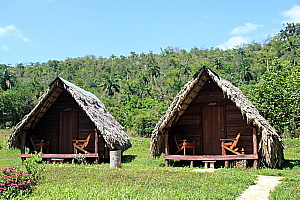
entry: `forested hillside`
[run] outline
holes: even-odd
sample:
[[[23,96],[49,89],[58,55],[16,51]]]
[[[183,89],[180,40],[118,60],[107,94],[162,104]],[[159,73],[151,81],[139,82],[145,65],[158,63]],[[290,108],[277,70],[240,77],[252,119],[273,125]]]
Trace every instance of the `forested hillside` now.
[[[129,56],[117,56],[113,54],[108,58],[98,57],[93,55],[77,58],[68,58],[63,61],[51,60],[45,63],[21,63],[14,66],[0,65],[0,128],[12,127],[31,110],[38,100],[37,99],[54,79],[59,76],[95,94],[106,106],[112,114],[125,127],[127,132],[134,135],[149,136],[159,118],[164,114],[173,98],[187,81],[203,66],[207,66],[216,72],[222,77],[230,81],[241,89],[257,107],[263,116],[268,119],[281,135],[285,137],[300,137],[300,24],[291,24],[286,25],[278,34],[268,39],[262,44],[258,43],[244,44],[233,49],[225,50],[216,48],[204,49],[194,47],[189,50],[180,49],[175,47],[169,47],[162,49],[160,54],[130,52]]]

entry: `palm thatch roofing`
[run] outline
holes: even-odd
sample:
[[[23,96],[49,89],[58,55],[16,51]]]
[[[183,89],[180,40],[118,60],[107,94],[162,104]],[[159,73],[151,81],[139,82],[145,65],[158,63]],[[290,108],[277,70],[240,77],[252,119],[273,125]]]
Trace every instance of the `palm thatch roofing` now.
[[[259,142],[259,152],[260,162],[266,166],[272,168],[281,167],[283,160],[283,145],[280,137],[275,130],[266,119],[260,115],[258,111],[243,93],[240,89],[234,86],[228,81],[220,77],[216,73],[205,67],[203,67],[194,75],[193,79],[188,82],[184,86],[174,99],[172,103],[166,112],[166,114],[159,120],[154,129],[151,136],[151,145],[150,149],[152,157],[159,157],[164,151],[164,132],[175,124],[188,107],[193,100],[201,90],[207,80],[211,80],[223,91],[223,95],[233,102],[247,121],[247,123],[252,125],[257,128],[257,134],[260,135],[261,140]]]
[[[32,129],[41,118],[46,113],[50,106],[54,103],[61,93],[65,90],[71,95],[80,108],[81,108],[94,124],[96,128],[103,137],[109,148],[112,149],[125,150],[131,147],[131,143],[128,136],[125,132],[124,129],[108,111],[105,107],[103,103],[93,94],[78,87],[62,78],[58,77],[51,83],[49,87],[46,91],[39,99],[39,101],[36,106],[32,109],[30,113],[25,116],[16,126],[11,133],[9,140],[9,146],[12,147],[21,148],[21,134],[23,130],[27,130]]]

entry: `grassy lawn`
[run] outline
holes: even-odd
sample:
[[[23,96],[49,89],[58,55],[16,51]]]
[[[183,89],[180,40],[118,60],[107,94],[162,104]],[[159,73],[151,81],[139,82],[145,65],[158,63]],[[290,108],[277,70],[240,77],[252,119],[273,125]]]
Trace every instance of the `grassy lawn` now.
[[[108,164],[92,165],[62,164],[55,164],[45,165],[44,177],[39,183],[37,188],[30,198],[25,199],[235,199],[244,190],[250,185],[254,183],[255,175],[259,175],[281,176],[285,177],[280,185],[272,193],[271,199],[300,199],[300,140],[285,140],[286,145],[285,156],[287,160],[285,169],[263,169],[255,170],[251,168],[244,170],[235,168],[227,169],[220,169],[212,173],[199,173],[193,172],[189,167],[163,167],[164,161],[162,158],[155,160],[149,154],[149,139],[145,138],[132,138],[133,147],[125,152],[124,155],[126,162],[122,163],[122,168],[118,169],[110,169]],[[0,168],[17,165],[24,169],[20,162],[18,150],[10,150],[3,148],[0,152]]]

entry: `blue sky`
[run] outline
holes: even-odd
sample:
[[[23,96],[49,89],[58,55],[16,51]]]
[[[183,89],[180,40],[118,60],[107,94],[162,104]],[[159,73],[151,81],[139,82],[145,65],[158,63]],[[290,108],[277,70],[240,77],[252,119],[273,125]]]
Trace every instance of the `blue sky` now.
[[[7,64],[14,66],[18,63],[45,62],[52,60],[62,60],[90,55],[100,56],[108,58],[112,54],[118,56],[122,55],[127,56],[132,51],[138,53],[147,53],[151,51],[155,53],[160,53],[160,48],[165,48],[169,46],[177,47],[189,51],[192,47],[205,48],[217,47],[222,48],[231,48],[241,43],[262,42],[282,29],[287,22],[300,22],[300,0],[183,0],[84,0],[0,0],[0,64]]]

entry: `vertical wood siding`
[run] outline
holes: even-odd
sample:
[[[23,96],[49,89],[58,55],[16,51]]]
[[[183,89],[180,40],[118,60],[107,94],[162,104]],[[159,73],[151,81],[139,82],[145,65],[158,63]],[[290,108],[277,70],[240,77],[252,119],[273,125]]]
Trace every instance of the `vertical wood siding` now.
[[[72,123],[74,127],[69,131],[73,132],[74,139],[84,139],[90,134],[92,134],[90,141],[86,149],[90,152],[95,152],[95,125],[89,118],[81,109],[71,96],[64,90],[57,99],[47,111],[43,117],[39,121],[34,128],[35,129],[30,130],[30,133],[34,134],[37,138],[45,140],[50,141],[50,146],[49,153],[74,153],[71,139],[72,135],[67,136],[65,135],[68,131],[66,130],[64,122],[60,114],[62,112],[66,112],[69,110],[74,113],[78,113],[78,117],[73,115],[73,118],[77,118],[79,120],[75,123],[74,119]],[[104,140],[101,136],[98,140],[99,142],[98,147],[98,154],[104,154]],[[67,147],[60,147],[64,145]],[[100,135],[99,133],[96,135]]]
[[[240,131],[241,136],[238,148],[244,148],[245,153],[253,154],[253,145],[252,134],[253,126],[247,124],[238,108],[229,100],[224,96],[222,91],[216,84],[211,81],[208,81],[175,125],[172,127],[169,138],[170,150],[170,154],[176,150],[176,147],[173,136],[179,132],[189,141],[196,141],[196,155],[221,155],[220,138],[234,138]]]

